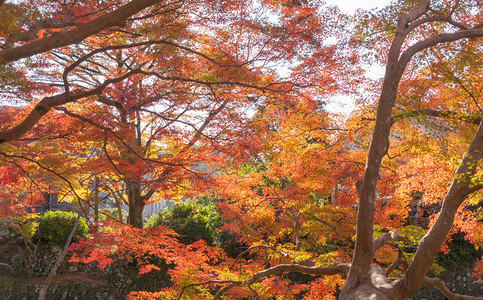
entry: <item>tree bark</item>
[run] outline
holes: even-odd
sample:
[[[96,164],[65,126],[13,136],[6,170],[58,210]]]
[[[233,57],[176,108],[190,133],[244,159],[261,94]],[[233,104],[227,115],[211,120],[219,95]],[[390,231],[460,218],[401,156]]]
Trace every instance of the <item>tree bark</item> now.
[[[405,66],[398,65],[399,54],[404,41],[407,35],[407,24],[412,21],[418,18],[425,12],[429,5],[429,0],[424,0],[406,15],[401,17],[398,23],[397,29],[388,56],[388,60],[382,90],[378,104],[374,130],[367,158],[365,170],[360,187],[358,217],[357,216],[356,242],[352,265],[342,291],[341,295],[341,299],[355,299],[353,298],[345,298],[348,290],[355,289],[361,284],[370,284],[369,272],[372,261],[373,251],[373,234],[374,212],[374,204],[376,193],[376,187],[382,160],[389,146],[389,136],[392,123],[391,118],[392,109],[394,105],[397,93],[397,89],[404,70]]]
[[[108,28],[114,26],[125,27],[127,19],[146,8],[154,5],[161,0],[134,0],[117,9],[79,26],[71,30],[61,32],[57,32],[49,36],[18,47],[8,48],[0,51],[0,65],[15,61],[58,48],[79,43],[83,40]]]
[[[381,94],[379,98],[374,130],[367,157],[366,167],[360,187],[355,250],[351,267],[340,296],[340,300],[349,299],[368,299],[374,295],[375,299],[386,299],[388,294],[390,299],[402,299],[402,297],[412,295],[419,288],[426,273],[449,230],[452,225],[454,213],[465,197],[460,189],[455,187],[459,194],[451,191],[447,193],[452,200],[456,196],[458,200],[448,201],[447,207],[440,217],[441,221],[433,233],[421,241],[417,262],[413,260],[411,272],[407,271],[395,290],[393,282],[378,287],[371,276],[371,266],[373,258],[373,239],[374,205],[377,183],[382,160],[389,147],[389,137],[392,124],[391,114],[395,102],[400,81],[408,63],[415,54],[423,50],[441,43],[444,43],[466,38],[483,36],[483,30],[476,28],[450,33],[439,34],[418,42],[401,53],[402,46],[411,30],[424,23],[417,20],[425,14],[430,4],[430,0],[423,0],[407,14],[400,17],[388,55],[388,59]],[[362,295],[360,291],[369,291]],[[382,290],[383,294],[379,296]]]
[[[144,198],[141,193],[142,193],[141,185],[138,181],[131,179],[126,179],[127,196],[128,196],[129,211],[128,222],[129,224],[138,228],[143,228],[143,210],[145,205]]]
[[[475,174],[478,163],[482,158],[483,146],[483,121],[482,121],[472,141],[468,150],[463,157],[461,162],[456,172],[452,183],[444,199],[440,214],[435,223],[428,232],[421,240],[411,263],[408,269],[398,282],[397,288],[404,298],[415,293],[423,283],[427,271],[432,264],[439,250],[452,226],[456,212],[466,197],[470,192],[471,177]]]

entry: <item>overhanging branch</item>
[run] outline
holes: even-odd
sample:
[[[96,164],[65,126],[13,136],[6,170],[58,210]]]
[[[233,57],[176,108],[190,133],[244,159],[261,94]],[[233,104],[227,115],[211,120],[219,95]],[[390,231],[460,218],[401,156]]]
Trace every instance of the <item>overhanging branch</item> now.
[[[477,297],[458,294],[451,292],[451,291],[441,279],[437,278],[425,278],[423,282],[424,285],[437,288],[441,293],[449,299],[454,300],[479,300],[483,299],[482,297]]]
[[[403,119],[420,116],[424,115],[429,116],[440,118],[445,118],[458,120],[463,122],[472,124],[479,125],[482,117],[473,117],[465,115],[460,114],[456,112],[450,111],[441,111],[428,108],[422,108],[415,110],[409,111],[402,114],[396,115],[391,118],[393,123]]]
[[[78,43],[88,37],[98,33],[105,29],[114,26],[125,27],[126,20],[144,9],[154,5],[161,1],[157,0],[133,0],[113,11],[81,25],[71,30],[60,32],[56,32],[49,36],[18,47],[10,48],[0,51],[0,65],[19,60],[25,58],[57,48],[66,46]]]
[[[347,274],[349,270],[350,266],[346,264],[340,264],[330,267],[310,267],[298,264],[281,264],[271,268],[260,271],[252,275],[248,280],[242,281],[234,281],[224,287],[218,291],[218,293],[214,296],[213,300],[219,299],[225,293],[231,289],[237,286],[246,286],[248,287],[262,279],[268,277],[288,272],[296,272],[304,274],[317,275],[328,275],[326,276],[341,274]]]

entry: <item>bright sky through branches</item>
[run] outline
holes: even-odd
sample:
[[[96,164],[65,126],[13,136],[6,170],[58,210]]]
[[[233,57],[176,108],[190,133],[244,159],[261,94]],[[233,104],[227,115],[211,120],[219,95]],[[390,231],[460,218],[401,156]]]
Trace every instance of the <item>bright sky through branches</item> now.
[[[376,8],[381,8],[385,6],[390,3],[390,0],[368,0],[364,1],[358,0],[325,0],[327,4],[332,5],[337,5],[340,9],[342,12],[353,14],[357,8],[368,10]]]
[[[389,4],[392,1],[388,0],[368,0],[364,1],[358,0],[325,0],[327,5],[334,5],[338,6],[341,11],[348,14],[353,14],[357,9],[372,10],[370,9],[382,8]],[[331,111],[348,114],[352,111],[354,105],[353,99],[347,96],[339,96],[331,98],[333,102],[328,105],[327,109]],[[367,76],[371,77],[375,79],[383,77],[384,73],[384,68],[381,66],[375,66],[369,67],[368,65],[367,70]]]

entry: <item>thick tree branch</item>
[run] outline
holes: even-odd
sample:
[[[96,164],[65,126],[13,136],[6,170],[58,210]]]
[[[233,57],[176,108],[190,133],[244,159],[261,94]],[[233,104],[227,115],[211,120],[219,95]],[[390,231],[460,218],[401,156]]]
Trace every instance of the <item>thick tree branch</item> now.
[[[412,57],[417,53],[421,51],[442,43],[447,43],[466,38],[470,38],[483,37],[483,29],[469,29],[450,33],[446,33],[435,35],[423,40],[418,42],[407,49],[402,53],[396,67],[396,74],[401,75],[401,76]]]
[[[11,48],[0,51],[0,64],[4,64],[51,50],[57,48],[78,43],[88,37],[100,32],[105,29],[114,26],[124,27],[127,19],[146,8],[154,5],[160,2],[160,0],[134,0],[121,7],[113,11],[81,25],[71,30],[60,32],[56,32],[49,36],[18,47]]]
[[[441,15],[437,16],[430,16],[423,18],[420,19],[411,23],[409,27],[409,31],[411,31],[417,27],[421,25],[426,23],[439,21],[448,23],[462,30],[466,30],[470,28],[465,25],[465,24],[458,22],[454,20],[449,16],[444,16]]]
[[[372,237],[373,233],[375,190],[377,183],[382,160],[389,145],[389,136],[392,123],[391,116],[395,101],[399,84],[403,74],[411,58],[418,52],[438,44],[459,40],[465,38],[471,38],[483,36],[483,29],[473,29],[460,31],[452,33],[445,33],[433,36],[418,42],[407,49],[400,55],[402,47],[410,30],[410,23],[422,16],[429,9],[430,0],[423,0],[408,13],[400,17],[389,51],[387,65],[381,93],[378,103],[374,130],[367,157],[366,167],[362,181],[360,192],[355,249],[351,268],[341,293],[341,299],[354,299],[356,297],[358,285],[369,282],[369,270],[371,266],[373,251],[373,244]],[[405,281],[404,287],[398,290],[408,296],[415,292],[422,282],[422,276],[426,273],[428,257],[426,257],[426,263],[420,265],[425,267],[423,275],[419,274],[410,285]],[[451,217],[445,221],[451,226],[453,218]],[[414,276],[406,276],[411,279]]]
[[[482,118],[480,117],[474,117],[463,115],[453,111],[442,111],[436,110],[429,108],[422,108],[418,109],[405,112],[405,113],[392,116],[391,119],[392,124],[403,119],[421,116],[428,116],[440,118],[455,119],[470,124],[479,125]],[[360,121],[370,121],[374,122],[376,118],[362,117]]]
[[[403,73],[405,65],[402,69],[399,62],[399,55],[403,44],[409,32],[408,27],[410,23],[423,15],[428,9],[430,2],[429,0],[423,0],[407,14],[401,16],[398,22],[397,27],[388,55],[388,60],[382,89],[378,104],[375,125],[360,190],[359,205],[357,220],[355,249],[354,253],[352,266],[342,292],[341,299],[353,296],[345,296],[345,293],[356,288],[360,283],[361,277],[365,281],[369,281],[368,275],[372,260],[373,254],[373,234],[375,190],[383,157],[386,153],[389,143],[389,137],[391,125],[391,114],[394,104],[400,79]]]
[[[455,215],[459,207],[472,189],[471,184],[471,178],[475,173],[480,161],[483,156],[483,121],[482,121],[475,135],[456,172],[452,183],[444,199],[440,214],[435,223],[428,232],[421,240],[417,250],[407,271],[400,280],[397,287],[402,295],[409,296],[416,292],[422,284],[427,271],[433,262],[440,248],[452,226]]]
[[[214,296],[213,300],[218,299],[226,292],[231,289],[237,286],[250,286],[255,283],[264,278],[288,272],[296,272],[304,274],[317,275],[327,275],[346,274],[349,270],[349,265],[345,264],[340,264],[335,266],[329,267],[311,267],[305,266],[298,264],[281,264],[265,270],[256,273],[251,276],[248,280],[244,281],[239,281],[233,282],[223,288]]]
[[[403,255],[403,251],[398,246],[398,253],[396,258],[391,264],[385,271],[384,275],[387,277],[400,265]]]
[[[86,91],[69,94],[64,93],[43,98],[22,122],[12,128],[0,132],[0,144],[18,139],[36,125],[42,117],[46,114],[54,107],[73,102],[80,99],[85,98],[89,96],[101,94],[104,89],[110,84],[122,81],[127,78],[142,71],[138,70],[133,70],[117,78],[107,80],[101,85],[96,88]]]
[[[401,238],[399,235],[399,231],[397,230],[392,231],[394,232],[389,233],[385,233],[383,234],[373,241],[373,256],[374,256],[376,252],[386,244],[390,242],[396,242],[401,240]]]
[[[26,42],[34,40],[38,37],[38,33],[43,29],[47,29],[56,28],[56,29],[69,27],[72,26],[81,25],[82,23],[71,20],[59,18],[55,19],[51,18],[49,19],[45,19],[30,26],[30,28],[26,31],[17,36],[16,35],[6,40],[3,46],[9,47],[11,45],[17,42]]]

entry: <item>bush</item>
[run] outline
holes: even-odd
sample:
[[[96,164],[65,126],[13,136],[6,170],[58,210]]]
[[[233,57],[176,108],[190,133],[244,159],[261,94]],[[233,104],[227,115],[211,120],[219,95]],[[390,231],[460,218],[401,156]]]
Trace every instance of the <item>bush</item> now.
[[[483,249],[478,249],[471,243],[465,239],[465,233],[459,230],[451,235],[451,240],[448,244],[449,252],[445,253],[440,252],[436,258],[436,262],[447,270],[453,271],[460,270],[472,269],[477,260],[480,258],[483,253]]]
[[[38,214],[26,214],[28,215],[17,216],[12,219],[12,222],[9,227],[10,235],[16,238],[20,238],[21,235],[23,238],[32,239],[32,238],[37,230],[38,224]]]
[[[104,208],[99,210],[99,220],[118,220],[119,218],[119,213],[117,208]],[[128,215],[128,213],[124,210],[122,210],[122,222],[126,222]]]
[[[77,213],[60,211],[48,211],[39,218],[39,224],[36,232],[34,235],[34,239],[38,239],[57,245],[61,246],[65,244],[70,233],[77,219]],[[81,238],[87,237],[88,233],[88,227],[85,218],[80,217],[78,227],[74,235],[73,241],[77,242]]]
[[[210,201],[205,198],[198,198],[195,202],[189,203],[179,203],[174,205],[169,211],[165,211],[151,217],[147,222],[146,227],[155,227],[159,225],[164,225],[170,227],[179,235],[178,240],[184,244],[190,244],[199,240],[202,239],[206,241],[208,245],[214,245],[217,239],[216,232],[218,228],[222,225],[222,221],[220,217],[216,206]]]

